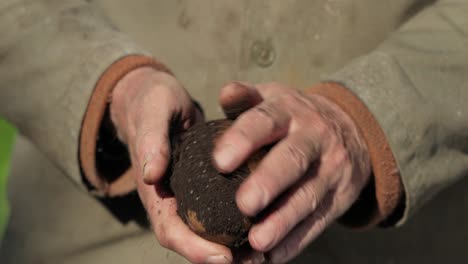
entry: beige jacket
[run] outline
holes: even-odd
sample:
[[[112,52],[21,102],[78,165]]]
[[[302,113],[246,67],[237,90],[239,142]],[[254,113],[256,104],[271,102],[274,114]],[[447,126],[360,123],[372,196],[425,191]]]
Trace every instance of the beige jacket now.
[[[145,65],[171,70],[204,107],[210,119],[221,115],[214,98],[222,84],[231,80],[244,80],[252,82],[278,81],[299,89],[315,86],[307,92],[321,94],[336,102],[355,120],[370,147],[375,183],[357,206],[349,212],[348,223],[353,225],[402,224],[422,205],[451,185],[452,192],[439,195],[425,210],[399,230],[352,233],[339,227],[332,228],[296,261],[306,263],[313,259],[339,263],[353,260],[368,263],[406,263],[411,261],[459,259],[468,257],[456,244],[449,247],[449,239],[468,238],[466,196],[461,193],[466,185],[462,179],[468,168],[467,150],[468,96],[468,0],[412,1],[405,0],[387,1],[364,0],[356,1],[323,0],[267,1],[130,1],[118,0],[80,1],[37,0],[33,1],[3,0],[0,7],[0,114],[13,122],[28,139],[84,192],[45,193],[46,197],[79,201],[88,189],[82,181],[90,183],[92,192],[108,205],[132,189],[131,175],[124,175],[112,183],[100,178],[93,165],[96,136],[109,93],[117,80],[131,69]],[[132,223],[122,226],[99,205],[86,200],[78,211],[93,220],[76,219],[58,209],[81,203],[62,204],[57,209],[45,204],[41,216],[55,216],[54,221],[72,226],[79,220],[84,231],[71,243],[62,230],[46,233],[51,241],[61,241],[68,246],[59,249],[43,245],[29,245],[23,255],[17,242],[44,238],[33,232],[41,229],[27,220],[29,212],[21,217],[13,211],[12,222],[1,254],[9,261],[38,259],[48,262],[64,258],[68,261],[95,261],[94,257],[116,257],[116,263],[141,251],[132,246],[123,247],[121,241],[131,241],[139,236],[152,237]],[[16,171],[19,180],[25,174],[32,179],[40,178],[40,186],[53,189],[48,171]],[[18,193],[24,186],[12,178],[12,203],[20,208],[30,206]],[[95,252],[103,242],[107,243],[100,255]],[[95,226],[113,223],[101,230]],[[100,237],[91,227],[103,232]],[[64,182],[60,189],[72,186]],[[37,223],[46,220],[34,218]]]

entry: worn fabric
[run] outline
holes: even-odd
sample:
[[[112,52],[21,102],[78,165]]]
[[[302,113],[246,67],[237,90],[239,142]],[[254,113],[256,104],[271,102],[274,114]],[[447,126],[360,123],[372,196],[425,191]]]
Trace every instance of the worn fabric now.
[[[344,224],[350,227],[359,228],[372,227],[376,225],[391,224],[390,218],[398,218],[398,213],[404,205],[403,200],[404,196],[401,178],[395,158],[389,145],[384,132],[373,115],[362,102],[351,92],[346,88],[334,82],[328,83],[321,83],[305,91],[307,94],[320,95],[334,102],[346,112],[356,125],[362,139],[366,142],[368,154],[372,169],[372,175],[370,183],[361,192],[360,196],[353,205],[339,220]]]
[[[136,184],[134,180],[134,171],[128,170],[121,175],[117,175],[117,180],[113,181],[109,181],[99,173],[97,166],[96,152],[97,146],[97,138],[101,136],[99,132],[107,109],[108,110],[111,99],[112,90],[119,80],[129,72],[140,67],[151,67],[159,71],[170,72],[166,67],[150,57],[143,56],[131,55],[122,58],[112,64],[101,77],[97,82],[84,116],[80,134],[79,159],[83,173],[87,180],[91,185],[93,192],[100,196],[114,197],[124,195],[136,189]],[[129,160],[128,154],[127,159]]]
[[[79,186],[83,186],[77,159],[79,134],[82,120],[89,99],[96,81],[110,64],[126,54],[144,53],[143,49],[139,48],[125,35],[120,33],[97,14],[86,1],[77,0],[67,1],[52,0],[30,1],[6,0],[0,2],[0,31],[2,35],[0,42],[0,115],[10,121],[33,142]]]
[[[401,224],[420,206],[432,198],[442,189],[457,182],[468,173],[468,108],[466,102],[468,94],[468,1],[446,0],[438,3],[417,15],[393,34],[374,51],[354,61],[344,68],[330,77],[333,80],[340,82],[350,89],[362,99],[377,119],[386,133],[392,150],[397,158],[406,191],[406,208],[404,216],[399,223]]]
[[[99,77],[112,63],[129,54],[144,54],[153,56],[170,68],[205,109],[208,118],[220,117],[222,113],[215,100],[219,87],[229,80],[244,80],[252,82],[278,81],[299,89],[309,87],[322,80],[337,82],[347,88],[365,104],[384,130],[399,167],[405,190],[405,212],[399,220],[400,225],[422,205],[435,197],[427,207],[413,217],[400,229],[356,234],[334,226],[304,253],[296,262],[305,264],[317,259],[321,263],[358,263],[465,262],[467,257],[460,243],[467,234],[466,181],[466,145],[467,105],[462,104],[467,92],[467,21],[468,5],[466,0],[414,1],[403,0],[389,1],[362,0],[358,1],[305,0],[271,1],[218,1],[214,2],[137,0],[62,1],[54,0],[26,1],[8,0],[0,4],[0,27],[3,34],[0,40],[0,114],[13,122],[55,164],[78,185],[82,185],[77,159],[79,129],[90,96]],[[50,175],[50,164],[40,164],[31,171],[18,165],[12,181],[12,220],[1,255],[9,264],[20,258],[27,262],[35,258],[48,263],[73,253],[79,264],[112,257],[113,263],[125,263],[135,255],[146,256],[139,248],[132,247],[134,240],[155,241],[149,233],[134,234],[139,228],[130,224],[123,226],[102,207],[83,192],[72,191],[71,183],[57,180],[62,173],[55,172],[56,179]],[[49,202],[40,210],[25,210],[39,197]],[[26,187],[39,193],[36,197],[18,195]],[[25,150],[17,155],[44,161],[43,157],[29,156]],[[28,183],[35,179],[36,186],[44,182],[38,191]],[[46,235],[51,243],[26,242],[43,240]],[[158,246],[151,253],[164,254]],[[30,217],[33,211],[42,217]],[[78,208],[66,211],[56,208]],[[69,230],[77,230],[72,238]]]

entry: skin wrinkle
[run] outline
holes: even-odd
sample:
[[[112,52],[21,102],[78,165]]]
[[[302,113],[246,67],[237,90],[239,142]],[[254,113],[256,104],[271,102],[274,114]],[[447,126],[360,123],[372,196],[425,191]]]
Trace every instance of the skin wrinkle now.
[[[352,135],[357,135],[358,133],[356,129],[351,126],[345,126],[345,127],[336,125],[339,122],[345,122],[339,118],[331,116],[331,113],[324,110],[320,112],[324,118],[324,120],[332,123],[335,130],[340,131],[336,134],[341,136],[339,138],[345,149],[367,149],[365,143],[358,137],[352,137]],[[350,155],[342,154],[346,156],[339,159],[349,160],[353,163],[352,170],[350,182],[354,182],[354,184],[346,184],[344,188],[353,186],[358,185],[358,186],[363,184],[355,181],[360,181],[362,177],[358,177],[358,175],[362,175],[362,173],[370,173],[370,161],[365,161],[366,159],[362,157],[362,154],[358,153],[355,155]],[[353,138],[357,140],[348,140],[349,138]],[[349,129],[353,129],[355,131],[349,131]],[[345,181],[345,179],[341,179],[341,181]],[[355,196],[350,198],[356,198]]]
[[[290,106],[289,110],[288,115],[296,116],[298,115],[300,116],[305,114],[298,110],[296,110],[301,108],[301,106],[305,106],[316,105],[313,103],[307,105],[307,100],[304,98],[298,98],[299,94],[293,94],[283,98],[281,97],[273,97],[272,100],[267,103],[261,104],[258,106],[264,105],[268,106],[265,109],[266,113],[261,113],[264,119],[270,119],[277,120],[277,118],[284,114],[281,112],[275,112],[279,110],[276,108],[278,104],[286,104]],[[329,133],[336,133],[337,131],[331,124],[326,123],[322,126],[318,126],[320,127],[316,133],[318,137],[322,137]],[[315,109],[309,111],[315,112],[315,118],[318,120],[313,122],[318,124],[323,123],[323,119],[322,115],[327,115],[327,112],[323,113],[318,113],[320,112]],[[338,156],[330,160],[331,164],[337,164],[335,166],[339,165],[343,162],[346,162],[346,159]],[[287,220],[281,220],[286,224],[285,229],[290,229],[297,223],[293,222],[287,224],[292,220],[285,219]],[[288,117],[288,122],[285,126],[285,131],[289,130],[293,124],[292,119]],[[292,200],[300,199],[301,192],[294,192],[291,196]],[[329,142],[330,146],[341,145],[339,139],[337,140],[333,140]],[[291,150],[289,145],[285,147],[286,152],[291,152],[296,153],[297,150]],[[273,128],[284,125],[276,122],[272,122],[272,128]],[[312,134],[307,134],[303,137],[308,140]],[[306,121],[298,119],[299,125]],[[282,154],[288,156],[298,156],[290,154]],[[276,233],[276,236],[282,236],[282,233]],[[319,142],[320,140],[318,138],[312,141]],[[293,157],[292,157],[292,161],[298,159]],[[301,99],[305,100],[305,103],[303,100],[301,103]],[[305,109],[309,109],[308,107],[304,107]],[[269,92],[264,91],[265,94]],[[304,155],[304,151],[303,154],[297,154],[300,155]],[[274,88],[278,90],[278,87]],[[318,106],[319,109],[322,106]],[[308,126],[304,126],[305,129]],[[296,213],[298,210],[296,207]],[[306,143],[305,145],[310,145]],[[162,228],[167,228],[163,226]],[[269,131],[271,132],[271,128]],[[301,188],[301,186],[297,188]]]
[[[355,127],[350,125],[342,126],[337,124],[349,123],[349,121],[345,121],[340,116],[334,115],[324,107],[319,107],[318,113],[320,114],[325,122],[328,122],[338,136],[338,138],[343,145],[345,149],[361,150],[355,155],[351,155],[349,156],[351,163],[357,166],[352,167],[357,171],[353,171],[353,175],[358,175],[361,173],[365,174],[368,170],[370,174],[370,162],[368,157],[366,158],[367,149],[367,145],[359,135],[358,131]],[[309,96],[317,105],[321,105],[321,101],[317,100],[311,96]],[[320,96],[314,95],[323,100],[328,100]]]
[[[277,109],[276,109],[271,105],[268,103],[263,103],[252,109],[259,114],[259,119],[263,119],[268,120],[268,124],[270,124],[269,129],[272,133],[276,133],[281,134],[275,131],[283,131],[284,127],[282,123],[285,122],[290,122],[290,121],[289,117],[285,119],[288,121],[282,121],[286,118],[282,118],[281,117],[277,112]],[[280,120],[281,124],[278,123],[278,119]]]
[[[147,161],[146,170],[152,181],[163,178],[163,171],[160,162],[168,159],[169,148],[168,132],[177,133],[197,118],[191,99],[188,95],[172,76],[152,69],[143,67],[133,71],[134,73],[125,76],[114,89],[113,99],[111,111],[116,111],[112,114],[120,126],[122,138],[126,139],[131,156],[132,163],[136,171],[141,171],[145,155],[149,151],[153,151],[153,157]],[[178,216],[176,210],[175,199],[172,194],[166,191],[164,182],[160,182],[153,186],[146,185],[141,177],[136,177],[139,196],[148,212],[148,216],[151,220],[153,230],[161,245],[173,250],[186,257],[190,261],[199,263],[205,261],[206,255],[224,255],[230,260],[231,255],[228,249],[202,239],[189,230]],[[141,79],[152,79],[152,82],[141,82],[141,85],[135,86],[127,85],[133,82],[127,79]],[[156,100],[158,103],[141,106],[149,100]],[[154,109],[169,109],[165,111],[156,111],[158,116],[154,116]],[[162,131],[162,136],[154,137],[157,133],[152,131]],[[169,98],[183,99],[177,101],[165,100]],[[191,251],[187,246],[187,243],[194,245]]]
[[[314,155],[304,153],[304,151],[294,145],[290,144],[288,144],[286,150],[287,148],[287,152],[283,155],[292,161],[297,167],[301,172],[305,172],[309,166],[310,162],[310,157]]]
[[[355,163],[357,168],[360,163],[364,171],[371,171],[371,159],[372,161],[372,180],[367,187],[366,191],[358,198],[353,206],[344,216],[340,221],[348,226],[354,227],[367,228],[378,224],[389,216],[401,202],[404,195],[400,175],[394,175],[393,172],[397,166],[385,136],[379,125],[367,108],[354,94],[339,84],[330,82],[320,84],[307,90],[307,94],[322,96],[335,103],[340,108],[348,114],[356,126],[355,129],[361,137],[358,146],[364,142],[368,152],[362,159]],[[360,180],[354,180],[357,184],[364,178]],[[368,162],[368,164],[363,164],[363,162]]]
[[[318,163],[313,163],[310,167],[307,173],[289,190],[279,198],[279,201],[275,202],[273,206],[268,210],[274,213],[266,217],[263,222],[272,217],[274,218],[277,211],[281,208],[291,203],[294,199],[298,199],[297,195],[296,193],[301,190],[305,187],[312,188],[314,186],[313,190],[308,193],[313,195],[311,196],[317,198],[310,198],[310,194],[308,197],[308,202],[306,203],[310,207],[307,209],[305,214],[300,212],[296,209],[299,217],[297,222],[299,223],[306,218],[309,213],[316,209],[322,198],[324,189],[317,192],[316,186],[323,186],[322,179],[319,177],[317,177],[317,173]],[[284,229],[288,232],[295,226],[292,225]],[[312,185],[309,183],[315,183]]]
[[[263,208],[284,188],[289,188],[281,185],[294,185],[298,188],[290,194],[290,201],[295,201],[292,208],[290,203],[285,203],[285,209],[276,210],[277,231],[273,235],[273,242],[288,234],[289,229],[302,226],[304,223],[300,221],[313,210],[300,204],[305,200],[304,196],[320,195],[316,193],[317,189],[313,187],[313,182],[308,182],[308,175],[303,175],[311,161],[315,160],[314,156],[306,151],[315,151],[318,147],[306,148],[318,143],[327,150],[323,155],[329,154],[335,146],[339,152],[344,146],[344,141],[338,133],[343,133],[339,126],[354,125],[344,116],[339,116],[338,120],[343,120],[343,124],[327,121],[336,119],[334,115],[344,114],[338,108],[324,98],[306,97],[299,93],[284,93],[283,88],[275,84],[274,90],[284,94],[276,97],[274,92],[264,87],[261,94],[270,94],[270,99],[256,106],[257,111],[249,112],[240,117],[245,119],[244,125],[251,124],[257,125],[261,119],[267,126],[260,126],[265,132],[260,132],[271,139],[272,135],[275,131],[283,129],[289,133],[284,133],[286,145],[276,153],[288,158],[288,163],[296,168],[298,175],[303,177],[290,183],[284,183],[277,187],[270,189],[274,192],[265,190],[266,200],[259,206]],[[326,182],[317,183],[323,187],[323,192],[332,189],[336,194],[336,183],[341,182],[346,183],[347,181],[341,179],[342,174],[347,171],[346,165],[351,162],[346,153],[340,153],[333,155],[321,165],[329,167],[339,167],[340,171],[334,171],[334,177],[326,177]],[[321,231],[330,219],[335,219],[336,215],[324,215],[326,222],[320,221],[314,228]],[[251,140],[252,145],[258,144],[257,140],[266,140],[259,138],[248,138],[251,132],[240,129],[241,135],[243,134],[247,141]],[[298,128],[295,134],[290,131],[296,121],[298,127],[303,127],[303,135]],[[170,240],[167,246],[172,246],[176,245],[172,238],[164,238]],[[296,217],[284,214],[286,211],[296,212]],[[295,185],[304,180],[308,185]],[[319,205],[323,203],[322,198],[316,198]],[[343,136],[355,136],[358,134],[347,133]],[[293,144],[294,140],[289,141],[297,136],[299,141]],[[266,244],[262,246],[270,247],[268,242],[261,242]],[[308,243],[311,241],[302,241],[299,243]],[[255,113],[258,117],[248,114]],[[168,225],[161,228],[169,228]],[[311,123],[316,125],[310,127]],[[330,134],[335,135],[329,138]],[[297,254],[297,251],[290,254]],[[306,120],[316,120],[311,122]]]
[[[247,70],[254,70],[252,72],[248,71],[246,71],[246,75],[245,73],[244,76],[251,77],[254,79],[259,76],[262,77],[269,77],[263,73],[266,73],[262,71],[259,72],[255,70],[255,67],[252,67]],[[363,92],[356,90],[358,95],[362,97],[359,98],[366,98],[367,94],[370,94],[369,96],[376,95],[374,96],[378,96],[378,91],[376,92],[375,91],[379,89],[377,89],[366,89],[370,91],[366,92]],[[362,55],[366,54],[367,52],[371,53],[371,50],[373,49],[360,49],[357,51],[352,51],[347,58],[349,59],[354,56],[361,54]],[[297,82],[306,82],[310,80],[315,81],[313,80],[318,79],[314,77],[316,76],[314,75],[310,77],[308,76],[303,76],[303,78],[299,76],[300,77],[293,76],[292,79],[301,79]],[[401,50],[399,46],[397,46],[398,49],[393,50],[389,49],[385,49],[378,48],[383,52],[392,52],[399,53]],[[345,66],[346,69],[347,66],[343,64],[346,64],[347,62],[346,57],[345,55],[345,60],[341,61],[338,57],[337,60],[332,62],[332,65],[335,61],[337,65],[341,63],[342,64]],[[177,63],[176,62],[176,67],[178,67],[185,64],[185,65],[187,64],[183,62],[185,61],[178,62],[178,59],[180,56],[179,57],[175,56]],[[383,41],[386,37],[386,35],[384,34],[380,34],[382,35],[378,37],[378,41],[376,40],[374,41],[378,42],[381,40]],[[363,71],[358,73],[352,71],[353,77],[355,73],[358,77],[359,80],[359,74],[363,75],[366,75],[366,73],[367,72]],[[381,118],[381,116],[385,116],[380,112],[376,111],[371,111],[379,118]],[[358,158],[354,156],[350,158],[353,163],[355,162],[359,162]],[[320,47],[324,46],[326,48],[327,44],[326,42],[330,39],[324,39],[322,45],[318,46]],[[316,34],[318,35],[317,40],[320,38],[324,38],[325,36],[326,35],[322,34],[321,33],[325,33],[317,31],[321,34]],[[353,143],[344,142],[345,146],[348,147],[352,148]],[[423,182],[423,184],[424,186],[429,185],[433,182],[427,181],[428,182]],[[430,23],[431,27],[432,25],[430,22],[429,24],[425,23],[419,23],[424,26],[424,25],[428,26]],[[291,62],[292,60],[293,64],[295,59],[297,61],[299,62],[298,58],[292,58]],[[377,107],[379,109],[383,109],[382,113],[383,112],[388,109],[384,109],[382,105],[382,107]],[[280,43],[282,40],[281,41],[277,43],[279,43],[277,48],[281,48],[281,45],[283,44]],[[393,46],[391,42],[387,42],[387,44],[385,45]],[[326,49],[323,49],[324,52],[320,52],[323,54],[327,54]],[[350,65],[348,68],[354,69],[356,67],[352,67],[355,65]],[[295,34],[297,34],[292,29],[291,33],[292,32],[291,36]],[[379,80],[378,78],[374,78],[374,80],[372,81],[378,82]],[[358,32],[365,32],[365,30],[363,30],[359,31],[359,27],[357,27],[358,29],[357,33]],[[369,13],[373,13],[371,12],[364,13],[366,12],[363,13],[364,17]],[[253,13],[256,13],[254,12],[256,9],[258,10],[262,10],[258,8],[252,8],[254,9]],[[386,126],[387,122],[386,124],[385,122],[381,125],[385,128],[387,128],[383,126]],[[297,49],[299,56],[302,55],[299,53],[301,53],[299,49]],[[201,85],[195,84],[192,86],[197,87]],[[253,28],[251,33],[253,33],[254,32],[256,28]],[[267,24],[264,28],[269,29],[268,25]],[[396,33],[392,35],[397,35],[400,33],[398,32],[394,32]],[[418,41],[418,39],[417,38],[413,38],[414,41]],[[351,50],[356,48],[355,46],[354,48],[349,45],[347,45],[351,47]],[[284,64],[282,62],[285,62],[282,60],[278,62],[281,62],[280,64]],[[397,149],[398,151],[394,152],[398,154],[400,153],[398,149]],[[429,17],[432,18],[434,18],[434,16],[431,16],[429,13]],[[310,58],[306,58],[305,60],[310,61]],[[329,67],[326,69],[333,68],[333,65]],[[316,32],[307,32],[312,34],[316,33]],[[299,65],[296,67],[301,68],[300,64],[296,64]],[[284,22],[287,20],[283,18],[282,21]],[[370,71],[368,75],[372,75],[372,71],[371,73]],[[426,82],[422,82],[422,85],[426,84]],[[392,80],[392,78],[390,78],[389,82],[393,81]],[[416,20],[424,22],[424,18],[423,20]],[[286,44],[288,44],[287,42],[288,38],[286,38]],[[289,60],[285,57],[283,58],[280,59],[284,59]],[[339,42],[344,43],[340,41],[335,41],[337,43]],[[276,66],[279,66],[276,64],[275,68],[273,69],[277,69]],[[295,43],[293,42],[295,41],[291,41],[291,44]],[[423,75],[431,75],[429,74],[421,74]],[[366,86],[367,87],[362,86],[362,87],[366,88],[370,88],[368,87]],[[431,86],[427,86],[429,87],[428,90],[429,91]],[[393,19],[390,16],[389,20]],[[406,53],[402,55],[405,56],[407,55]],[[416,66],[420,65],[416,63],[415,66]],[[435,24],[437,28],[437,25],[441,25],[439,24]],[[415,55],[412,53],[408,55]],[[359,168],[352,168],[356,170]],[[328,21],[331,22],[333,25],[333,21]],[[380,24],[386,24],[384,23],[377,23]],[[253,34],[253,36],[254,37],[257,35]],[[369,54],[370,55],[369,57],[373,56],[371,55],[373,54]],[[266,15],[269,12],[265,12]],[[252,23],[252,25],[255,25],[255,23]],[[259,31],[260,33],[261,31],[261,27]],[[171,56],[167,56],[170,58],[171,58],[172,54]],[[287,66],[287,60],[285,65]],[[283,76],[277,76],[279,77],[285,77]],[[370,105],[372,106],[372,104],[370,101]],[[408,127],[409,130],[412,127]],[[402,144],[403,146],[403,150],[404,148],[404,144]],[[242,34],[245,35],[250,35],[248,34]],[[182,70],[186,69],[183,67],[182,67],[183,68]],[[347,21],[346,19],[342,21]],[[246,36],[248,37],[252,37],[252,36]],[[154,54],[158,54],[153,52],[152,52]],[[392,90],[391,88],[387,90]],[[418,187],[417,185],[415,188],[415,189]],[[412,189],[410,188],[409,190],[411,191]],[[258,17],[262,17],[260,16],[255,16]],[[313,23],[308,23],[311,24],[315,24]],[[308,57],[306,56],[301,56],[304,57]],[[100,57],[96,58],[99,59],[100,59]],[[207,65],[202,65],[202,66],[206,66]],[[306,67],[302,67],[303,68],[308,68]],[[307,70],[304,72],[307,73]],[[371,86],[369,87],[372,88],[373,86]],[[403,2],[405,1],[401,1],[399,2]],[[285,16],[283,17],[287,17],[289,16]],[[348,78],[350,77],[352,76],[348,76]],[[363,77],[365,80],[365,76]],[[372,18],[373,16],[369,17]],[[375,93],[376,94],[373,94],[371,93]],[[398,145],[397,147],[394,148],[398,148]],[[345,9],[341,10],[344,11],[344,10]],[[248,22],[247,20],[246,24]],[[396,23],[396,22],[397,21],[393,22]],[[342,28],[340,27],[339,27],[340,29]],[[363,38],[364,40],[366,39],[364,38]],[[333,53],[334,52],[330,53],[333,54]],[[221,75],[223,74],[221,73],[220,73]],[[214,81],[217,82],[217,81],[218,80]],[[416,194],[417,190],[415,192]],[[354,9],[353,12],[355,11]],[[391,11],[394,12],[396,11]],[[312,17],[314,16],[309,16]],[[298,42],[301,43],[303,42]],[[171,47],[170,45],[169,48]],[[407,56],[410,57],[412,56]],[[396,80],[395,83],[397,82]],[[397,86],[399,85],[394,85]],[[201,90],[204,91],[206,90]],[[381,120],[383,119],[378,119]],[[430,176],[429,179],[431,178]],[[421,184],[420,181],[419,183]],[[409,186],[412,187],[414,186]],[[383,11],[385,11],[384,9]],[[292,11],[291,13],[293,13]],[[427,12],[426,14],[428,14]],[[356,15],[355,13],[354,15]],[[274,17],[273,15],[272,17]],[[366,21],[365,19],[364,21]],[[325,22],[327,22],[326,20]],[[307,24],[306,22],[305,24]],[[299,35],[301,35],[300,33]],[[371,35],[373,35],[372,33]],[[162,39],[161,37],[160,39]],[[295,49],[294,51],[296,51]],[[300,57],[299,59],[301,59]],[[438,62],[437,60],[436,62]],[[201,63],[203,64],[203,62]],[[188,65],[187,67],[189,67]],[[189,72],[191,72],[190,70]],[[390,75],[389,77],[391,77]],[[431,76],[427,76],[429,77]],[[337,76],[336,78],[338,78]],[[189,77],[188,79],[190,79]],[[282,78],[278,78],[280,79]],[[430,83],[429,81],[428,83]],[[206,84],[205,86],[207,86]],[[375,86],[374,84],[374,88]],[[378,104],[376,105],[378,106]],[[438,154],[437,152],[436,154]],[[449,176],[448,174],[447,176]],[[315,36],[314,37],[315,39]],[[371,37],[372,39],[372,36]],[[375,39],[375,36],[374,37]],[[346,44],[345,45],[346,47]],[[357,54],[354,54],[355,53]],[[372,63],[371,64],[372,66]],[[201,92],[200,93],[201,95]],[[398,157],[399,159],[399,156]]]
[[[261,113],[264,119],[271,124],[260,133],[271,140],[274,130],[285,129],[286,133],[272,150],[270,155],[281,155],[285,163],[290,164],[299,175],[297,180],[291,175],[291,181],[272,182],[260,174],[269,172],[261,165],[273,162],[275,159],[268,158],[270,154],[264,159],[255,173],[249,177],[240,192],[256,190],[261,186],[254,187],[253,183],[261,184],[264,194],[258,209],[262,209],[273,200],[273,207],[269,206],[269,214],[253,228],[249,237],[255,250],[267,251],[286,235],[282,243],[290,237],[290,229],[311,228],[311,232],[316,232],[306,237],[307,241],[291,242],[300,244],[294,251],[288,250],[288,255],[297,255],[304,245],[310,243],[311,236],[316,237],[331,220],[343,214],[345,209],[350,207],[369,177],[370,171],[360,165],[359,161],[366,162],[366,145],[362,144],[358,130],[354,128],[352,120],[337,106],[323,97],[293,92],[283,88],[276,83],[271,86],[259,85],[259,90],[265,101],[252,109],[253,113]],[[314,215],[312,205],[303,201],[314,196],[319,207],[324,203],[320,190],[326,193],[333,192],[332,207],[320,218],[325,220],[316,222],[314,226],[304,227],[305,222]],[[320,152],[320,164],[316,181],[304,174],[308,167],[316,158],[311,152]],[[276,231],[265,240],[262,233],[263,226],[268,230],[268,225],[276,226]],[[287,124],[277,120],[283,116],[289,120]],[[253,145],[267,139],[256,138]],[[246,125],[251,122],[237,122],[238,126]],[[247,113],[243,118],[250,118]],[[246,129],[246,133],[252,132]],[[293,140],[297,137],[299,141]]]
[[[273,263],[283,263],[290,260],[302,251],[303,248],[308,245],[305,237],[310,236],[311,229],[313,231],[312,234],[315,237],[322,232],[330,221],[328,217],[333,206],[332,197],[334,197],[335,190],[330,190],[317,208],[317,210],[306,218],[301,225],[296,226],[281,243],[268,253],[267,258]],[[314,231],[311,226],[315,226]]]

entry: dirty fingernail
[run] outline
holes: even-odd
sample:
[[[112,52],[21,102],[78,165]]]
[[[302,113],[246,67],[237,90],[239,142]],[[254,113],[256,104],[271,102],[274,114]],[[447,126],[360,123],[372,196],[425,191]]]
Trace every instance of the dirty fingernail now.
[[[219,148],[215,151],[214,157],[217,168],[222,170],[228,172],[232,169],[232,165],[235,160],[235,157],[237,153],[236,149],[231,145],[224,145]]]
[[[206,259],[205,263],[208,264],[228,264],[232,263],[226,256],[222,255],[218,255],[216,256],[210,256]]]
[[[148,180],[149,176],[147,175],[148,173],[147,166],[150,160],[151,160],[153,156],[150,152],[149,154],[146,154],[143,162],[142,175],[144,181]]]

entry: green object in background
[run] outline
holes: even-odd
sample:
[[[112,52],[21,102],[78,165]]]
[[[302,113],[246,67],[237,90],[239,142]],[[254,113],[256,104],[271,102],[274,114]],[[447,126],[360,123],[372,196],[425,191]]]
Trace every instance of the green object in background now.
[[[15,129],[11,126],[4,120],[0,118],[0,242],[2,238],[7,224],[9,213],[9,209],[7,197],[7,180],[9,173],[9,166],[11,153],[14,141],[15,133],[16,133]]]

